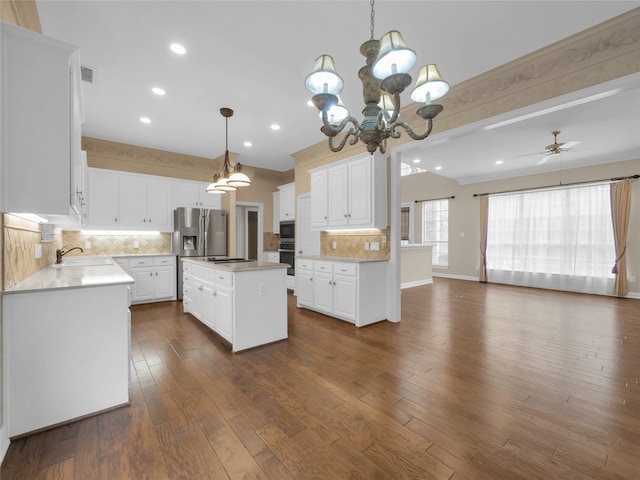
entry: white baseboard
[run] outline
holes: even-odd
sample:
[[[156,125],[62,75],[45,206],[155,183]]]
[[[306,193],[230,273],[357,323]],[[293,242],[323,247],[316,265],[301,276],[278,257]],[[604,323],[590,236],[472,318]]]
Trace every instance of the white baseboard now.
[[[433,284],[433,280],[431,279],[427,279],[418,281],[410,282],[406,282],[401,284],[401,289],[410,288],[423,285],[432,284]]]
[[[434,277],[438,277],[454,279],[462,280],[475,281],[479,281],[479,277],[465,276],[448,274],[438,273],[433,273],[432,276]],[[640,299],[640,293],[633,292],[629,292],[626,296],[620,298]],[[610,294],[601,294],[607,296],[615,296]],[[589,294],[598,295],[594,293],[589,293],[583,292]],[[492,283],[501,284],[496,282],[488,282]],[[401,288],[404,288],[404,283]],[[509,285],[508,283],[503,285]]]
[[[479,277],[466,276],[449,274],[439,273],[433,273],[432,276],[434,277],[438,277],[454,279],[471,281],[475,281],[477,282],[479,281]]]
[[[4,458],[9,447],[10,442],[6,429],[6,424],[3,424],[0,428],[0,465],[4,459]]]

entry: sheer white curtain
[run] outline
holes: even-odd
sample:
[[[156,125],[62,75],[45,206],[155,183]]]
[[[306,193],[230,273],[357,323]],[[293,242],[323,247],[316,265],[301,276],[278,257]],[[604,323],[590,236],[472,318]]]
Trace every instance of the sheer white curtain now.
[[[610,294],[614,281],[611,266],[616,257],[614,244],[611,215],[609,188],[606,184],[492,196],[489,200],[487,246],[487,278],[492,282],[592,293]]]

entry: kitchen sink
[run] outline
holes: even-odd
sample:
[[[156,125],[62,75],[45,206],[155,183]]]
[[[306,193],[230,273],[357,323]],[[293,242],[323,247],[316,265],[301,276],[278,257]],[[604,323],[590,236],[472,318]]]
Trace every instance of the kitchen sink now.
[[[109,258],[79,258],[77,259],[70,259],[66,260],[59,264],[53,264],[52,266],[57,268],[70,267],[100,266],[103,265],[112,265],[113,261]]]

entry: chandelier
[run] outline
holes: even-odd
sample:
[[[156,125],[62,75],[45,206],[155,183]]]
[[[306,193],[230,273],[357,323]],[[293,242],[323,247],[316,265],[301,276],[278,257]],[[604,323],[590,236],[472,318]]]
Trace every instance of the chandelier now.
[[[362,112],[365,116],[361,122],[351,116],[338,95],[343,87],[343,80],[336,72],[333,58],[329,55],[322,55],[317,58],[314,69],[306,78],[307,89],[313,94],[312,102],[320,112],[323,125],[320,130],[327,136],[330,149],[334,152],[340,151],[349,139],[349,145],[355,145],[359,139],[367,145],[367,149],[372,155],[378,148],[382,154],[386,152],[387,138],[401,138],[401,126],[413,140],[423,140],[431,133],[434,118],[443,110],[443,105],[430,103],[445,95],[449,89],[449,84],[442,79],[435,63],[421,67],[416,85],[411,94],[411,100],[424,104],[417,110],[417,115],[426,120],[425,132],[418,134],[406,123],[398,119],[401,106],[400,95],[411,83],[411,76],[407,73],[416,62],[416,53],[407,46],[403,40],[400,32],[393,30],[384,35],[380,40],[374,40],[374,0],[371,0],[371,38],[360,46],[360,53],[366,57],[366,65],[359,70],[359,76],[362,82],[365,107]],[[336,146],[333,141],[344,129],[345,134]],[[381,96],[382,91],[387,92]]]
[[[251,182],[248,176],[241,172],[242,167],[240,163],[236,162],[235,166],[231,165],[229,160],[228,141],[228,120],[234,113],[232,109],[228,108],[221,108],[220,113],[225,119],[225,129],[226,133],[224,162],[221,170],[213,176],[213,182],[205,189],[209,193],[213,193],[222,194],[228,191],[234,191],[239,187],[249,186]]]

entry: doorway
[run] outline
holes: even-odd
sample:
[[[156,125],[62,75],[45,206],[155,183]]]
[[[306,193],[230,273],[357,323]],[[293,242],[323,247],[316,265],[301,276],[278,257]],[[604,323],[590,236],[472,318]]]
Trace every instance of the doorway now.
[[[263,252],[263,203],[236,202],[236,256],[254,260],[261,260]]]

